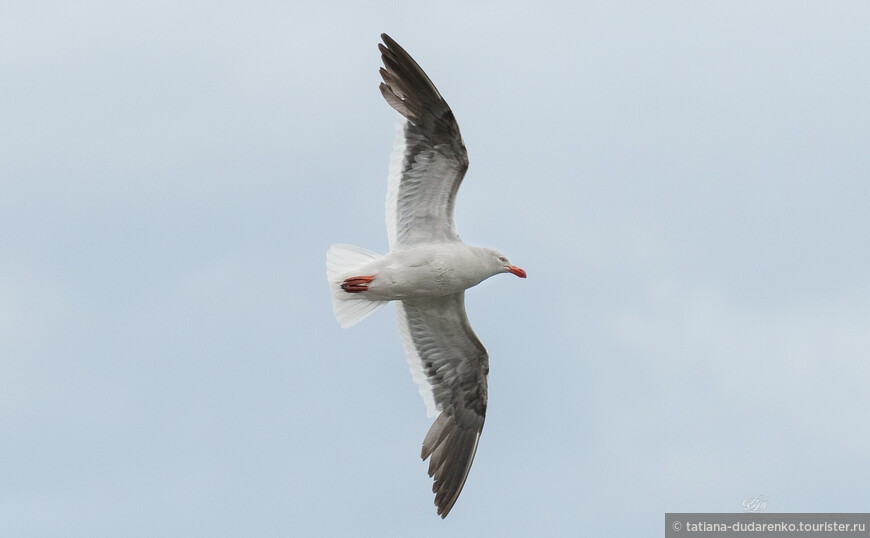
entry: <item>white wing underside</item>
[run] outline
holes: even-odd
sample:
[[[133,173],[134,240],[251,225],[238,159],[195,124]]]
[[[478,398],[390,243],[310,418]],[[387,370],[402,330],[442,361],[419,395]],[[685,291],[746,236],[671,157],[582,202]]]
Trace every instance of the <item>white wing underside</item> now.
[[[398,210],[398,199],[407,146],[404,134],[406,120],[400,114],[395,124],[396,133],[390,162],[386,201],[386,225],[390,250],[397,248],[396,241],[398,222],[397,216]],[[426,407],[428,418],[437,415],[437,410],[432,389],[424,370],[424,366],[411,337],[404,308],[401,301],[395,301],[399,332],[411,374]]]
[[[391,155],[385,208],[387,233],[391,251],[427,243],[438,243],[460,241],[452,214],[456,195],[465,172],[467,161],[464,146],[454,147],[448,144],[433,144],[426,132],[400,115],[396,125],[396,134]]]
[[[405,131],[408,121],[400,115],[396,121],[396,136],[393,142],[393,150],[390,156],[390,171],[387,180],[386,216],[387,234],[391,251],[399,249],[397,238],[401,220],[400,215],[404,213],[406,217],[417,207],[426,203],[419,195],[423,193],[414,189],[409,196],[406,188],[404,197],[400,197],[403,178],[407,182],[418,178],[429,171],[429,160],[423,155],[409,155]],[[432,387],[426,375],[423,362],[412,339],[405,311],[401,301],[396,301],[396,315],[406,359],[413,379],[426,407],[426,415],[431,418],[435,416],[438,412]],[[414,164],[407,166],[408,159],[414,159]]]
[[[416,347],[411,336],[405,310],[401,301],[395,301],[398,325],[399,331],[406,357],[412,377],[418,388],[418,391],[422,398],[426,407],[428,417],[433,417],[438,413],[431,384],[428,380],[425,372],[423,362],[417,351]]]
[[[406,119],[399,115],[395,124],[395,138],[390,160],[386,201],[386,223],[389,245],[391,251],[398,249],[397,241],[400,207],[399,194],[406,162],[408,146],[405,135]],[[398,326],[400,335],[411,375],[425,404],[428,417],[433,417],[438,413],[431,385],[427,378],[422,360],[417,351],[411,336],[405,311],[401,301],[395,301]]]
[[[399,115],[395,125],[396,134],[390,161],[386,201],[386,227],[388,236],[389,246],[391,251],[396,248],[396,241],[398,222],[397,218],[398,204],[398,198],[405,156],[406,148],[407,147],[404,135],[404,128],[406,120],[400,115]]]

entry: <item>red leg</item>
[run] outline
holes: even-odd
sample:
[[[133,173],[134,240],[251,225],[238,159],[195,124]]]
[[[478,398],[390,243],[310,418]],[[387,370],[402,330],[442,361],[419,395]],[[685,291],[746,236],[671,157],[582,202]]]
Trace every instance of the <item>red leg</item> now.
[[[341,286],[341,289],[349,293],[358,293],[368,291],[368,284],[374,280],[375,276],[361,276],[357,277],[346,278]]]

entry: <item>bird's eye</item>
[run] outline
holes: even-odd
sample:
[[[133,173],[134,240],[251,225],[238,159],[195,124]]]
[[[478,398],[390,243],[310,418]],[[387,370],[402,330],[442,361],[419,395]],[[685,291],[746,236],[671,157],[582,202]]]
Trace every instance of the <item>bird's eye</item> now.
[[[508,260],[503,256],[501,256],[497,259],[502,262],[506,262]]]

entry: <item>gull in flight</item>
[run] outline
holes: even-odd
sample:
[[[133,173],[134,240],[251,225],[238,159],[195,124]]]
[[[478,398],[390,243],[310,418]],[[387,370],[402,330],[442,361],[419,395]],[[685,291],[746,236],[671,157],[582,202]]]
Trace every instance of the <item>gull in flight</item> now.
[[[434,478],[433,490],[438,513],[443,519],[451,511],[466,481],[484,424],[487,404],[488,354],[468,322],[464,304],[465,290],[494,275],[508,272],[525,279],[526,273],[495,249],[465,245],[459,238],[454,221],[455,198],[468,166],[467,152],[452,111],[427,75],[405,50],[385,33],[379,46],[383,62],[380,90],[387,102],[402,116],[393,150],[387,189],[386,220],[390,252],[384,256],[359,247],[341,244],[332,245],[327,252],[327,271],[335,316],[342,327],[351,327],[391,301],[396,303],[399,330],[410,368],[430,417],[438,415],[423,441],[422,459],[429,459],[428,475]]]

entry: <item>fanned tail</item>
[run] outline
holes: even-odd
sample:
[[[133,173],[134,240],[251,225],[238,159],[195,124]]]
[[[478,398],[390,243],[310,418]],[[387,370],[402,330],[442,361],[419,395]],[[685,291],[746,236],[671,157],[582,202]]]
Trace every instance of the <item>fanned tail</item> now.
[[[333,310],[336,318],[342,328],[348,328],[360,322],[384,306],[388,301],[372,301],[362,297],[360,293],[350,293],[341,288],[345,277],[350,275],[365,265],[381,257],[381,255],[360,247],[344,244],[335,244],[329,247],[326,258],[327,274],[332,295]]]

